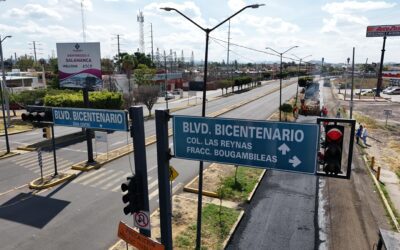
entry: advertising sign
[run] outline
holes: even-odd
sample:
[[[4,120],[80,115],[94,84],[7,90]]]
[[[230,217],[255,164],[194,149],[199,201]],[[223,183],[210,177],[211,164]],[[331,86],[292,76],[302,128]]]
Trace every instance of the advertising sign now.
[[[101,68],[100,57],[100,43],[97,42],[93,43],[56,43],[57,51],[60,87],[75,88],[101,89],[102,85]]]
[[[173,116],[174,149],[175,157],[180,158],[232,164],[275,169],[287,171],[307,173],[314,174],[316,170],[318,137],[319,128],[317,124],[304,124],[282,123],[263,121],[200,117],[182,116]]]
[[[74,108],[52,108],[53,119],[54,125],[68,126],[85,128],[110,130],[127,131],[127,114],[125,111],[117,110],[88,109]]]
[[[400,78],[400,71],[386,71],[382,72],[382,77],[385,78]]]
[[[400,36],[400,25],[380,25],[376,26],[368,26],[367,28],[366,37],[375,37],[394,36]]]

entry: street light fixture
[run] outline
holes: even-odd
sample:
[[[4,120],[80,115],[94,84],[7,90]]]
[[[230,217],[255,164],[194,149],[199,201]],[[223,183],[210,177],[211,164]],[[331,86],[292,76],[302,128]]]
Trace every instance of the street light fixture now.
[[[189,21],[202,30],[206,33],[205,52],[203,84],[203,88],[202,111],[202,117],[205,117],[206,100],[207,80],[207,76],[208,52],[209,34],[214,30],[238,14],[248,8],[258,8],[266,4],[253,4],[244,7],[227,18],[212,28],[204,28],[178,10],[174,8],[166,7],[160,8],[166,11],[174,11],[176,12]],[[197,226],[196,249],[200,249],[201,243],[201,223],[202,197],[203,175],[203,161],[200,161],[199,172],[199,182],[198,203]],[[172,242],[165,243],[163,242],[164,246],[166,243],[172,247]]]
[[[10,153],[10,149],[8,137],[8,131],[6,119],[5,114],[5,99],[3,93],[3,87],[6,88],[5,65],[4,67],[2,44],[5,39],[13,37],[8,35],[1,39],[1,35],[0,38],[0,58],[2,69],[2,78],[3,80],[1,85],[0,83],[0,96],[2,100],[1,107],[2,105],[2,110],[4,129],[5,133],[6,145],[7,154]]]
[[[283,54],[284,54],[293,49],[298,47],[300,46],[294,46],[290,48],[283,52],[279,52],[269,47],[266,47],[266,49],[272,50],[274,52],[280,55],[280,91],[279,108],[279,121],[281,121],[281,114],[282,96],[282,58]]]
[[[290,54],[293,56],[297,58],[298,60],[299,58],[298,74],[298,81],[296,90],[295,105],[297,106],[298,95],[299,81],[300,69],[302,60],[308,57],[310,57],[313,55],[308,55],[304,57],[301,58],[293,54]]]

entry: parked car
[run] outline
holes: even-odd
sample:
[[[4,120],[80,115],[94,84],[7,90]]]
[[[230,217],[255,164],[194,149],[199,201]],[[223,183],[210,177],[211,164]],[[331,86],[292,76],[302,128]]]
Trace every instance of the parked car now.
[[[382,93],[387,94],[387,92],[393,89],[394,88],[396,88],[396,86],[390,86],[386,88],[382,91]]]
[[[175,97],[171,92],[167,92],[164,94],[165,100],[175,99]]]
[[[385,94],[394,95],[400,94],[400,87],[396,87],[394,88],[390,89],[392,90],[387,91],[387,93]]]
[[[182,89],[176,88],[178,89],[174,89],[172,93],[175,95],[180,95],[182,91]]]

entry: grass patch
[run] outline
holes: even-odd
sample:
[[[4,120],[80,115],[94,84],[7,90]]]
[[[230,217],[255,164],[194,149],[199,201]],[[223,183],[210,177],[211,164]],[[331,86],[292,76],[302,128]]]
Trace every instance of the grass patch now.
[[[384,184],[380,183],[380,186],[383,193],[388,202],[389,205],[392,210],[394,215],[397,222],[400,223],[400,217],[391,200],[387,190]],[[393,223],[388,213],[388,211],[385,212],[387,213],[386,214],[389,219],[392,229],[396,229],[394,224]],[[385,209],[386,211],[386,207]]]
[[[244,167],[238,167],[236,175],[236,182],[235,180],[235,176],[230,176],[222,180],[221,181],[221,185],[218,189],[218,193],[223,199],[234,200],[232,201],[242,202],[246,201],[248,196],[258,182],[258,180],[263,170],[259,169]]]
[[[221,207],[217,205],[212,204],[208,204],[203,207],[202,214],[202,249],[223,249],[223,243],[228,236],[231,229],[234,224],[237,220],[240,212],[234,209],[225,207]],[[196,239],[196,224],[192,224],[180,235],[177,236],[174,240],[174,249],[195,249]]]
[[[376,120],[368,116],[362,115],[358,113],[356,113],[355,112],[354,117],[358,123],[365,124],[367,125],[367,128],[374,129],[381,128],[381,127]]]
[[[19,120],[14,119],[10,121],[10,127],[8,127],[8,133],[19,132],[19,131],[23,131],[31,129],[33,129],[33,127],[31,123],[23,122],[25,121]],[[0,134],[4,134],[4,126],[3,122],[0,122]]]

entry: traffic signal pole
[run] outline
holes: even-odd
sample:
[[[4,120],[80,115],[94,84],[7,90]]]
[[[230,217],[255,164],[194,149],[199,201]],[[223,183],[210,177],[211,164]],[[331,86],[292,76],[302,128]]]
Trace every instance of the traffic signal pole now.
[[[55,139],[54,130],[54,126],[55,125],[51,124],[51,128],[52,140],[53,156],[54,160],[54,176],[57,176],[58,174],[57,168],[56,151]]]
[[[157,153],[158,175],[159,196],[160,212],[160,220],[161,242],[165,247],[166,250],[172,249],[172,231],[171,220],[172,214],[170,193],[169,170],[169,164],[170,156],[168,135],[168,131],[169,109],[155,111],[156,125]]]
[[[93,158],[93,151],[92,138],[92,134],[91,129],[85,129],[87,144],[88,161],[86,161],[90,164],[95,162]],[[83,96],[84,106],[87,108],[89,108],[90,104],[89,99],[89,92],[87,87],[83,88]]]
[[[146,149],[145,144],[145,132],[144,128],[143,107],[139,106],[129,107],[129,114],[132,124],[130,129],[131,133],[131,137],[133,138],[134,153],[135,173],[136,177],[140,179],[140,189],[142,193],[143,203],[143,210],[150,212],[149,208],[148,187],[147,174]],[[151,231],[146,229],[140,229],[140,233],[149,237],[151,237]]]

